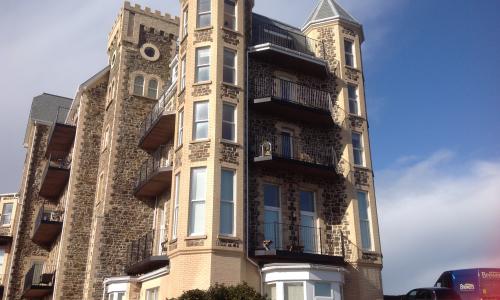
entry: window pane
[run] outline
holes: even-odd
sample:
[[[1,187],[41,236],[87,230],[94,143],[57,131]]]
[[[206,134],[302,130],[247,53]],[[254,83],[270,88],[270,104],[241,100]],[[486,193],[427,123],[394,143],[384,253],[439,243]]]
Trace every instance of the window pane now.
[[[136,76],[134,82],[134,88],[133,93],[136,95],[143,95],[144,85],[144,77],[142,76]]]
[[[117,294],[117,297],[118,295],[117,300],[123,300],[124,298],[125,293],[121,292]]]
[[[196,77],[196,82],[200,82],[207,81],[210,79],[209,72],[210,68],[207,66],[203,66],[205,67],[199,67],[197,68]]]
[[[348,87],[348,95],[349,99],[357,99],[357,93],[356,89],[357,90],[356,86],[350,85]]]
[[[200,123],[196,123],[195,126],[195,140],[204,139],[208,138],[208,124],[207,122],[204,122]]]
[[[189,231],[190,235],[197,235],[204,234],[205,220],[205,208],[206,186],[206,168],[196,168],[191,170],[191,190],[190,195],[191,203],[190,214],[189,227]]]
[[[199,0],[198,3],[198,12],[206,12],[210,11],[210,7],[211,1],[209,0]]]
[[[197,49],[197,65],[208,65],[210,62],[210,56],[209,58],[210,53],[210,49],[208,48],[201,48]]]
[[[221,196],[223,201],[233,202],[234,196],[234,179],[235,173],[234,171],[226,170],[222,170],[221,177],[221,186]]]
[[[191,214],[190,231],[190,235],[199,235],[204,234],[205,220],[205,202],[199,201],[195,202],[192,202]]]
[[[351,54],[353,53],[352,49],[353,51],[353,43],[350,41],[345,40],[344,43],[345,49],[345,53]]]
[[[196,27],[206,27],[210,26],[211,22],[211,17],[210,13],[205,13],[207,14],[202,14],[198,16],[198,26]]]
[[[266,294],[268,299],[272,300],[276,300],[276,284],[268,284],[270,285],[266,285]]]
[[[191,200],[205,200],[206,182],[206,169],[204,168],[196,168],[192,170],[192,176],[191,180],[192,184],[191,193]]]
[[[229,122],[234,122],[235,118],[235,106],[226,104],[224,104],[223,107],[223,120]]]
[[[234,84],[236,83],[235,77],[236,77],[235,73],[235,69],[230,68],[226,66],[224,66],[223,75],[223,81],[227,83]]]
[[[195,105],[195,120],[198,121],[203,121],[208,120],[208,102],[204,101],[205,102],[196,102]]]
[[[223,107],[223,113],[222,134],[222,138],[228,140],[234,141],[235,139],[235,106],[226,104],[224,104]]]
[[[280,207],[279,200],[279,189],[277,186],[273,185],[264,185],[264,200],[265,206],[276,207]]]
[[[157,98],[158,83],[157,80],[153,80],[155,79],[151,80],[150,79],[148,86],[148,97],[153,98]]]
[[[221,228],[220,231],[221,234],[232,235],[234,234],[233,230],[234,218],[233,219],[234,213],[234,205],[233,203],[225,202],[221,202],[221,217],[220,223]]]
[[[358,107],[358,103],[357,101],[349,100],[349,112],[353,114],[358,115],[359,113]]]
[[[235,13],[236,15],[235,6],[235,1],[229,0],[225,0],[224,3],[224,26],[227,28],[235,30],[236,28],[236,22]]]
[[[359,190],[357,194],[358,198],[358,213],[360,221],[360,230],[362,241],[362,248],[368,250],[372,248],[371,239],[371,232],[369,216],[369,207],[367,193],[360,191]]]
[[[285,300],[304,300],[304,293],[303,284],[301,283],[286,283],[284,284],[285,294]]]
[[[352,136],[352,142],[353,148],[360,149],[362,148],[361,137],[361,135],[357,133],[353,133]]]
[[[223,123],[222,126],[222,138],[226,140],[233,141],[235,141],[235,128],[234,124],[227,123]]]
[[[179,146],[183,144],[183,111],[180,111],[178,115],[178,130],[177,145]]]
[[[326,283],[318,282],[319,283],[315,283],[314,288],[315,291],[314,294],[316,297],[331,297],[331,285],[330,283]]]
[[[225,49],[224,52],[224,65],[231,67],[235,67],[235,60],[236,54],[235,52],[231,50]]]
[[[315,211],[314,202],[314,193],[312,192],[307,192],[301,191],[300,194],[300,210],[302,211],[313,212]]]
[[[358,199],[358,203],[360,215],[360,219],[368,220],[368,211],[367,194],[364,192],[359,192],[357,193]]]

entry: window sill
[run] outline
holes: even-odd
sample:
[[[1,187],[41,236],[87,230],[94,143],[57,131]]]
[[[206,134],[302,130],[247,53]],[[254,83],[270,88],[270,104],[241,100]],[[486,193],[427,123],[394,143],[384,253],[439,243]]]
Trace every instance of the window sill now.
[[[350,66],[346,64],[345,67],[348,69],[353,70],[351,71],[361,72],[361,70],[355,67],[351,66]]]
[[[361,115],[356,114],[352,113],[348,113],[350,117],[354,117],[356,118],[365,120],[365,118]]]
[[[232,29],[224,26],[222,26],[221,29],[235,34],[239,36],[243,36],[243,34],[237,30]]]
[[[242,240],[237,237],[232,235],[230,235],[218,234],[217,238],[220,239],[235,241],[240,241]]]
[[[220,139],[219,142],[221,143],[228,144],[240,147],[242,147],[242,145],[235,141],[228,140],[224,139]]]
[[[206,81],[197,82],[192,84],[193,87],[198,86],[204,85],[208,85],[212,84],[212,81],[210,80]]]
[[[11,227],[11,224],[2,224],[1,226],[2,228]]]
[[[210,30],[213,29],[213,26],[207,26],[203,27],[195,28],[195,32],[200,31]]]
[[[160,99],[154,98],[152,98],[147,96],[135,94],[132,94],[132,96],[137,97],[142,99],[151,101],[155,101],[155,102],[159,100]]]
[[[206,138],[206,139],[193,140],[189,143],[192,144],[205,143],[210,142],[210,138]]]
[[[203,240],[207,239],[207,235],[198,235],[194,236],[190,236],[185,238],[185,241],[194,240]]]
[[[370,168],[366,167],[367,166],[353,164],[354,167],[358,169],[369,171],[371,171]]]
[[[221,82],[222,85],[225,85],[229,87],[235,88],[240,90],[244,89],[242,87],[236,84],[229,83],[225,82]]]

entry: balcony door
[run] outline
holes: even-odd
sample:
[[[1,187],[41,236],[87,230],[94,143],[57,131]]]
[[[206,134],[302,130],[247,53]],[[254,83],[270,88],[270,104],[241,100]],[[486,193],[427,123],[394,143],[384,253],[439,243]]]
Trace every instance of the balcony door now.
[[[283,74],[279,74],[274,80],[275,84],[275,95],[277,95],[280,100],[285,101],[292,101],[292,102],[296,100],[296,94],[294,90],[294,78]]]
[[[277,249],[281,248],[282,239],[281,236],[281,232],[282,228],[281,223],[281,214],[280,203],[279,188],[277,185],[265,184],[264,187],[264,230],[264,240],[271,241],[270,249]]]
[[[157,255],[162,255],[163,253],[163,243],[165,242],[166,238],[166,228],[165,224],[166,220],[164,205],[159,205],[158,210],[159,223],[158,230],[158,235],[157,242],[158,240],[157,249]]]
[[[300,238],[301,246],[303,246],[304,252],[311,253],[316,253],[318,250],[318,230],[316,226],[316,217],[314,193],[309,191],[301,191],[300,194]]]
[[[290,159],[293,157],[293,139],[292,132],[287,130],[285,130],[281,132],[281,144],[282,148],[281,155],[283,158]]]

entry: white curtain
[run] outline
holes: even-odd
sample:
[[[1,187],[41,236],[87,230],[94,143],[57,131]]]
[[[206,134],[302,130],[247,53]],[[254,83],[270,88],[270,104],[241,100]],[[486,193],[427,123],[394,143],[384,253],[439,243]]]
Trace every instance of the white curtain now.
[[[285,300],[304,300],[304,291],[303,284],[301,283],[285,283],[284,290],[285,288]]]

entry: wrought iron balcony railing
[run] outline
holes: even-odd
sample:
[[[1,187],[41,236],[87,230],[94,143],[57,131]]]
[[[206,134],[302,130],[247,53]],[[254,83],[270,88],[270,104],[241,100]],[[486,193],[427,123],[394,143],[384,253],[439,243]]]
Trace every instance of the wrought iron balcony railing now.
[[[144,260],[153,256],[154,254],[154,231],[150,231],[138,239],[132,242],[129,247],[127,261],[128,267],[132,266]]]
[[[174,83],[170,88],[165,91],[154,106],[151,112],[146,116],[145,120],[141,123],[140,128],[139,136],[144,137],[151,129],[157,121],[162,114],[166,111],[175,111],[175,94],[177,90],[176,86]]]
[[[322,59],[324,58],[325,49],[324,42],[310,38],[304,35],[267,23],[258,23],[253,25],[252,36],[252,46],[268,43],[306,55],[318,57]]]
[[[253,99],[271,98],[312,108],[330,112],[332,111],[332,102],[330,94],[326,91],[316,89],[297,83],[274,77],[259,77],[254,79],[253,84]]]
[[[155,231],[153,229],[129,245],[128,250],[126,273],[132,275],[143,274],[164,267],[168,265],[168,258],[163,252],[163,240],[160,235],[158,242],[160,245],[155,248]],[[161,229],[159,234],[162,234]]]
[[[45,206],[42,206],[39,211],[37,215],[37,217],[35,221],[34,232],[38,229],[42,222],[63,222],[63,213],[60,211],[50,210],[45,208]]]
[[[53,282],[55,271],[55,265],[34,264],[26,274],[24,280],[24,290],[26,291],[35,288],[45,288],[53,286]]]
[[[174,151],[173,149],[173,145],[165,145],[160,147],[157,151],[153,153],[141,167],[139,171],[139,175],[137,179],[135,187],[137,189],[147,182],[159,172],[161,168],[171,167],[173,164],[173,155]]]
[[[281,134],[279,135],[258,135],[253,137],[254,143],[255,157],[274,157],[284,159],[297,161],[327,167],[337,168],[337,160],[335,151],[333,146],[319,145],[310,140],[297,138],[287,134]]]
[[[345,257],[344,239],[342,233],[338,234],[338,238],[335,239],[331,233],[327,234],[324,227],[308,226],[294,224],[280,223],[274,223],[265,223],[259,226],[255,233],[255,243],[254,248],[266,251],[270,251],[275,250],[324,255],[329,255]]]

